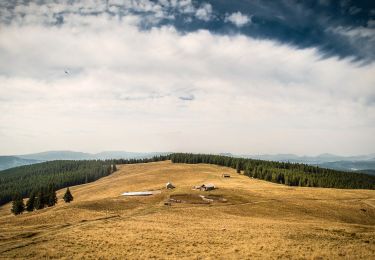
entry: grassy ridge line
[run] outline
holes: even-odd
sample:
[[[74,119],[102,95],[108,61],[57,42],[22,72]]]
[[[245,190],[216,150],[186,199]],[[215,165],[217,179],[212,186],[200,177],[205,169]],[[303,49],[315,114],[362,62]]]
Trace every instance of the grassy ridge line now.
[[[204,163],[230,167],[244,172],[247,176],[277,183],[293,186],[316,187],[357,189],[375,189],[375,176],[371,176],[363,173],[345,172],[322,168],[304,164],[267,161],[241,158],[237,158],[226,156],[203,154],[176,153],[168,155],[160,156],[144,159],[91,160],[75,161],[70,160],[52,161],[12,168],[0,172],[0,205],[10,202],[13,194],[17,193],[26,198],[31,191],[52,183],[59,189],[75,185],[91,182],[108,175],[111,173],[111,164],[128,164],[143,163],[167,160],[171,159],[173,163]]]
[[[267,161],[241,158],[236,158],[227,156],[203,154],[177,153],[169,155],[173,163],[188,163],[192,164],[199,163],[215,164],[216,165],[230,167],[238,170],[237,172],[243,171],[246,176],[291,186],[316,187],[331,188],[354,189],[375,189],[375,176],[368,175],[363,173],[338,171],[305,164],[284,162]]]

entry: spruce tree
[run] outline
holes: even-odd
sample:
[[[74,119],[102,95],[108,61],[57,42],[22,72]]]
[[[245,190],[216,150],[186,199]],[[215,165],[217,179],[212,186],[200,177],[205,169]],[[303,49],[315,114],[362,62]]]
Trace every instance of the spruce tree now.
[[[11,212],[15,215],[18,215],[22,213],[25,209],[25,207],[22,196],[20,194],[16,194],[13,199]]]
[[[117,170],[116,164],[113,164],[112,168],[112,172],[118,171]]]
[[[66,192],[63,197],[63,198],[66,203],[71,203],[69,202],[73,201],[73,197],[69,189],[70,188],[67,188]]]
[[[54,206],[57,202],[57,198],[56,191],[54,185],[50,184],[48,188],[48,192],[47,201],[46,200],[48,207]]]
[[[35,201],[35,209],[40,210],[38,209],[43,209],[45,206],[45,196],[43,190],[44,189],[40,189],[37,193],[37,195]]]
[[[33,191],[30,195],[28,200],[26,204],[26,210],[29,212],[33,211],[35,206],[35,194]]]
[[[241,172],[240,163],[241,162],[237,161],[236,168],[236,172],[239,173]]]

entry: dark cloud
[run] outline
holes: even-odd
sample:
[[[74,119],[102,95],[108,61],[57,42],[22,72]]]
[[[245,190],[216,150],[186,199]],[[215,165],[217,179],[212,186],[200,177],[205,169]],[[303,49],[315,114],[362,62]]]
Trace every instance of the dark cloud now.
[[[349,31],[353,31],[361,29],[368,29],[369,20],[374,19],[374,15],[372,11],[375,7],[375,1],[320,1],[324,4],[321,4],[317,1],[301,1],[295,0],[273,1],[240,1],[212,0],[208,1],[212,4],[216,19],[208,23],[192,24],[189,29],[189,25],[183,25],[179,27],[185,30],[196,29],[201,26],[217,33],[240,33],[257,38],[275,40],[282,43],[290,44],[299,48],[307,48],[314,47],[318,49],[323,57],[337,56],[341,58],[351,57],[355,60],[360,60],[364,62],[370,62],[375,60],[375,52],[373,47],[375,39],[375,30],[364,36],[359,35],[353,36],[341,34],[333,29],[343,27]],[[252,23],[237,29],[234,25],[222,23],[222,18],[227,13],[232,13],[238,11],[252,17]]]
[[[178,1],[158,0],[138,0],[136,1],[109,1],[100,5],[94,1],[90,7],[88,3],[81,4],[73,3],[77,6],[76,10],[70,6],[68,0],[66,10],[56,9],[50,9],[42,15],[49,17],[46,22],[51,25],[60,25],[64,23],[67,15],[73,13],[85,16],[96,16],[104,13],[121,19],[128,14],[135,14],[142,17],[139,25],[141,29],[146,30],[156,26],[172,25],[182,33],[205,29],[217,34],[233,34],[240,33],[254,38],[274,40],[281,43],[289,44],[298,48],[317,48],[323,58],[334,56],[341,58],[350,58],[357,61],[370,62],[375,61],[375,52],[373,47],[375,43],[375,28],[370,27],[375,18],[375,2],[366,0],[282,0],[278,1],[264,0],[245,0],[239,1],[217,0]],[[9,0],[0,2],[0,22],[10,24],[15,17],[26,15],[21,11],[16,11],[18,6],[43,5],[44,1],[13,1]],[[228,23],[228,16],[239,12],[246,17],[251,17],[251,22],[240,24]],[[367,30],[367,34],[355,33],[360,31]]]

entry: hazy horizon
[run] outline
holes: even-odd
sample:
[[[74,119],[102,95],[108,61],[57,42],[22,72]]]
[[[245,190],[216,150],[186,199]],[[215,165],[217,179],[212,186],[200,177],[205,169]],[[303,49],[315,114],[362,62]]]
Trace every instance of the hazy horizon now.
[[[198,151],[182,151],[184,150],[178,151],[141,151],[119,150],[108,150],[92,151],[70,150],[55,149],[53,150],[48,150],[29,152],[14,154],[0,154],[0,156],[18,156],[23,155],[43,153],[54,152],[64,152],[83,153],[88,154],[111,153],[121,152],[132,153],[138,153],[142,154],[153,153],[180,153],[178,152],[185,153],[201,153]],[[306,156],[309,157],[315,157],[325,155],[332,155],[342,157],[368,156],[375,155],[375,153],[359,154],[336,154],[330,153],[308,154],[284,153],[238,153],[227,151],[221,151],[217,152],[210,152],[210,154],[220,154],[243,155],[249,155],[258,156],[267,155],[271,156],[284,155],[292,155],[302,157]]]
[[[54,3],[41,1],[26,3],[4,0],[0,6],[0,154],[13,155],[53,150],[66,150],[96,152],[107,150],[193,152],[205,153],[317,155],[327,153],[349,156],[375,153],[375,131],[375,9],[369,4],[360,5],[353,1],[332,2],[320,0],[313,4],[290,1],[277,2],[249,1],[244,2],[206,1],[158,1],[139,0],[135,1],[108,1],[102,4],[97,1],[61,1]]]

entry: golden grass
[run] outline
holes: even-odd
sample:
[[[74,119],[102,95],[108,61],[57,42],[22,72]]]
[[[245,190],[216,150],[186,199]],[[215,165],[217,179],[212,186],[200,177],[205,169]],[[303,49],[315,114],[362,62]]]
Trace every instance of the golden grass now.
[[[289,187],[253,179],[235,173],[234,169],[202,164],[196,165],[174,164],[168,162],[148,163],[150,164],[121,165],[118,172],[92,183],[70,188],[75,199],[71,204],[65,204],[61,199],[65,189],[58,192],[59,202],[57,206],[18,216],[10,215],[10,204],[0,207],[0,258],[25,258],[39,259],[43,258],[88,259],[246,259],[262,258],[323,259],[375,259],[375,191],[367,190],[348,190]],[[211,194],[228,199],[226,203],[199,204],[179,203],[164,207],[164,202],[170,195],[183,196],[187,194]],[[122,197],[121,193],[127,191],[156,190],[162,188],[169,180],[178,187],[173,190],[163,189],[161,194],[145,197]],[[206,182],[214,183],[219,189],[209,192],[192,191],[191,187]],[[232,178],[221,178],[223,171],[231,174]]]

